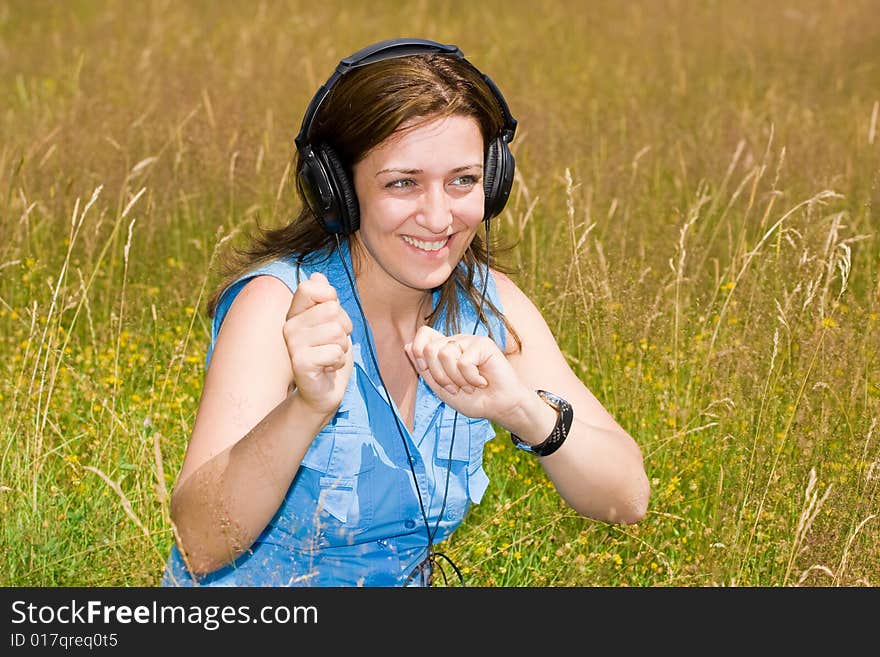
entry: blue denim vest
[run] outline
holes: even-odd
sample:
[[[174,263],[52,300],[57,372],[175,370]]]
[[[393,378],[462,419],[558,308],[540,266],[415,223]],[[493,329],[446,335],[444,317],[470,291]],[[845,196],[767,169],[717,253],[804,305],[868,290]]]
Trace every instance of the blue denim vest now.
[[[352,273],[351,254],[346,240],[335,253],[315,252],[298,263],[294,257],[282,258],[246,273],[223,292],[214,316],[207,364],[224,317],[238,292],[255,276],[272,274],[293,290],[314,271],[321,271],[336,289],[340,303],[352,320],[353,371],[337,413],[314,439],[278,511],[249,550],[230,565],[194,580],[174,545],[162,581],[162,586],[397,586],[412,583],[408,578],[427,555],[428,531],[419,501],[420,494],[434,543],[442,542],[462,521],[471,503],[479,503],[489,482],[483,468],[483,445],[496,434],[488,419],[465,417],[443,403],[420,376],[417,388],[413,432],[408,430],[393,400],[384,389],[370,353],[373,337],[358,308],[342,259]],[[459,332],[472,333],[478,315],[472,301],[459,289]],[[492,334],[481,321],[476,328],[476,335],[490,335],[503,351],[506,338],[503,322],[486,309]],[[486,295],[503,313],[493,277],[489,272]],[[486,268],[481,266],[475,274],[475,284],[481,293]],[[437,319],[433,328],[445,333],[445,311]],[[435,306],[440,292],[434,292]]]

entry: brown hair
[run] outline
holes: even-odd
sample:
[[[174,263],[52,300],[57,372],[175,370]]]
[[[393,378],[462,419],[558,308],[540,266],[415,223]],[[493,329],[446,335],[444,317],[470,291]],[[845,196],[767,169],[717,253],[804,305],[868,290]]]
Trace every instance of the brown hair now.
[[[353,166],[398,130],[405,122],[416,119],[412,126],[444,116],[461,115],[474,118],[480,126],[486,148],[503,126],[504,118],[495,96],[478,72],[463,60],[445,55],[432,54],[401,57],[380,61],[352,71],[341,78],[323,103],[313,123],[309,139],[311,143],[329,143],[337,153],[350,179]],[[291,255],[302,256],[322,249],[331,254],[336,250],[336,239],[323,228],[306,203],[297,177],[297,190],[302,208],[294,221],[277,229],[261,228],[259,221],[248,246],[232,250],[224,263],[224,277],[207,302],[207,315],[212,318],[222,293],[241,273],[273,260]],[[474,285],[477,262],[487,266],[489,259],[483,236],[478,230],[462,258],[464,268],[460,267],[441,285],[439,303],[425,319],[431,325],[445,306],[447,333],[459,332],[457,287],[461,287],[476,308],[480,308],[480,320],[489,325],[480,303],[482,290]],[[494,255],[508,251],[515,246],[497,243],[495,234],[490,231],[493,268],[509,274],[513,268],[495,262]],[[501,321],[520,349],[520,338],[499,309],[487,298],[484,302]],[[356,232],[349,236],[353,260],[362,246]],[[304,163],[297,153],[295,171],[300,171]]]

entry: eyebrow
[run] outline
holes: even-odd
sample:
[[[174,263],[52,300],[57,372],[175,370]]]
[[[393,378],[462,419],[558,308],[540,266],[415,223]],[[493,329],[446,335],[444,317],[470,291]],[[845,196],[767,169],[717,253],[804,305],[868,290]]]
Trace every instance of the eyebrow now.
[[[425,172],[421,169],[388,168],[379,171],[374,175],[377,177],[382,174],[387,173],[396,173],[410,175],[417,175]],[[452,169],[449,173],[457,173],[472,169],[481,169],[484,167],[480,164],[471,164]]]

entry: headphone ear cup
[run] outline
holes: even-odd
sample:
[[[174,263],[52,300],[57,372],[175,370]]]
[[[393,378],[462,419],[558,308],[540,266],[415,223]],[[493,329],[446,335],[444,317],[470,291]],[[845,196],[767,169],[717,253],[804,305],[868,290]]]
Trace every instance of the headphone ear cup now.
[[[498,153],[497,140],[493,140],[490,144],[486,152],[485,163],[483,173],[483,179],[485,202],[484,218],[489,218],[493,215],[489,214],[494,204],[494,199],[496,195],[496,186],[499,158]]]
[[[335,199],[336,215],[334,222],[339,228],[335,231],[345,235],[350,235],[359,228],[359,206],[353,186],[340,159],[334,149],[327,144],[323,144],[318,147],[320,159],[325,163]]]
[[[506,204],[511,190],[515,165],[515,161],[505,141],[499,137],[492,141],[486,153],[484,172],[484,184],[485,202],[484,219],[489,219],[499,214]]]
[[[339,227],[336,223],[336,218],[338,214],[332,189],[325,166],[311,146],[306,146],[301,151],[302,165],[297,177],[297,185],[306,203],[322,227],[329,233],[338,232]]]

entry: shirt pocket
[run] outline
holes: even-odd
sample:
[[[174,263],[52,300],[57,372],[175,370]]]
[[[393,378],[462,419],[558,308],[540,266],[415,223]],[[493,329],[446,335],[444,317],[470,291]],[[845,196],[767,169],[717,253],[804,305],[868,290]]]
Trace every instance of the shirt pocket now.
[[[444,416],[439,423],[435,464],[444,469],[449,465],[452,471],[450,478],[457,478],[460,482],[463,495],[462,503],[469,499],[473,503],[480,502],[488,486],[489,480],[483,468],[483,454],[485,443],[496,434],[489,420],[482,418],[471,418],[453,413],[449,416]],[[455,511],[454,500],[450,500],[452,504],[451,511]],[[441,470],[441,476],[445,477],[445,470]],[[453,438],[453,427],[456,433]]]
[[[350,544],[350,538],[366,531],[373,521],[374,507],[374,483],[373,478],[377,460],[371,434],[367,431],[337,418],[334,424],[325,428],[316,437],[301,463],[307,477],[311,482],[314,521],[320,524],[321,533],[333,544]]]

